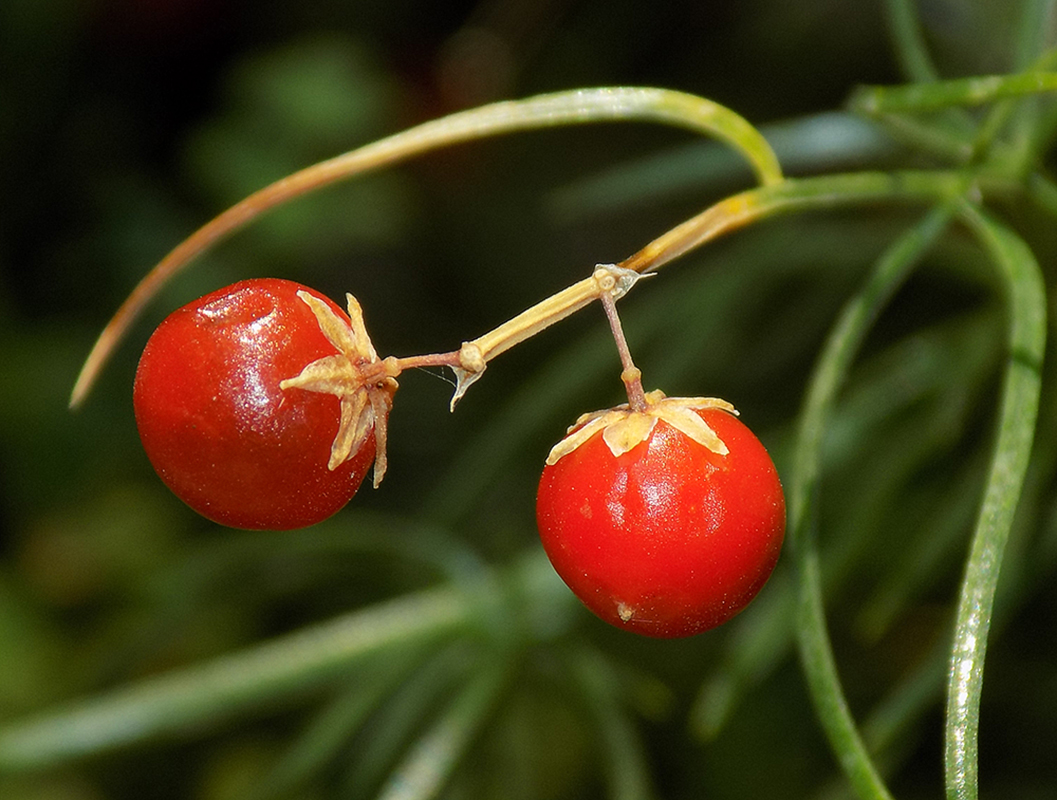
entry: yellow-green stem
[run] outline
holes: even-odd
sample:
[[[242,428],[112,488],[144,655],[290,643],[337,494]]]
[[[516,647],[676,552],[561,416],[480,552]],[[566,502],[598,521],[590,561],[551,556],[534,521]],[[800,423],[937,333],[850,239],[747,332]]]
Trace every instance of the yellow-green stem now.
[[[763,186],[782,182],[782,172],[773,151],[758,130],[733,111],[706,99],[671,90],[635,87],[611,87],[568,91],[491,104],[434,120],[293,173],[254,193],[211,220],[174,248],[140,281],[105,327],[83,365],[71,395],[70,408],[80,406],[115,348],[146,305],[170,279],[201,254],[265,212],[317,189],[442,147],[515,131],[601,122],[640,120],[670,125],[716,136],[738,150],[750,163]],[[485,341],[485,354],[492,344]]]

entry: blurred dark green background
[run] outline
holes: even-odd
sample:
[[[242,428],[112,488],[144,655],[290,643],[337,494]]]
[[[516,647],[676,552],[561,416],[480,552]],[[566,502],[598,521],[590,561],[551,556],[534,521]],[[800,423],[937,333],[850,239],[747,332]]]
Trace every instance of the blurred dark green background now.
[[[434,583],[438,574],[398,552],[334,558],[326,542],[348,530],[396,530],[393,520],[431,528],[498,566],[535,547],[533,493],[545,452],[579,413],[619,402],[618,366],[599,311],[589,310],[499,359],[451,416],[448,383],[425,372],[405,375],[392,420],[387,482],[313,533],[255,537],[218,528],[185,509],[157,480],[137,444],[130,387],[139,348],[166,311],[236,279],[267,275],[301,280],[335,297],[356,293],[382,355],[450,350],[589,272],[594,263],[615,261],[751,179],[683,132],[632,124],[530,133],[447,150],[299,201],[231,239],[174,282],[138,323],[81,412],[66,411],[68,392],[96,334],[136,281],[180,239],[233,202],[290,171],[433,117],[489,101],[581,86],[658,85],[703,95],[729,106],[768,131],[838,108],[855,84],[900,82],[880,0],[658,2],[563,0],[249,2],[242,0],[0,0],[0,720],[14,719],[57,702],[230,650],[364,604]],[[900,295],[869,343],[828,456],[837,473],[823,515],[834,638],[855,712],[865,714],[945,636],[992,427],[1001,309],[979,252],[955,236],[945,242]],[[841,304],[888,242],[915,217],[904,211],[872,208],[771,221],[685,258],[625,300],[628,334],[647,383],[674,395],[717,395],[733,401],[785,470],[792,427],[814,356]],[[760,601],[774,630],[736,626],[682,643],[633,640],[583,616],[576,633],[667,687],[639,704],[657,792],[664,797],[788,798],[841,796],[838,773],[809,706],[780,606],[791,599],[784,564]],[[983,773],[990,797],[1050,797],[1057,788],[1057,685],[1054,664],[1053,541],[1049,472],[1036,485],[1041,521],[1016,541],[1030,564],[995,649],[985,702]],[[241,797],[301,726],[300,710],[283,708],[181,739],[0,782],[0,796],[33,800]],[[588,729],[552,689],[547,655],[511,703],[540,751],[523,795],[507,795],[486,777],[502,763],[500,738],[473,749],[459,796],[594,797],[603,791]],[[1011,70],[1012,3],[936,0],[920,4],[929,44],[947,77]],[[900,797],[940,796],[942,699],[933,690],[887,752]],[[847,137],[831,148],[793,129],[790,169],[814,172],[919,162],[879,135],[827,117]],[[701,688],[726,670],[738,678],[732,712],[710,729]],[[1009,208],[1046,268],[1055,246],[1052,224]],[[295,797],[345,797],[324,780]]]

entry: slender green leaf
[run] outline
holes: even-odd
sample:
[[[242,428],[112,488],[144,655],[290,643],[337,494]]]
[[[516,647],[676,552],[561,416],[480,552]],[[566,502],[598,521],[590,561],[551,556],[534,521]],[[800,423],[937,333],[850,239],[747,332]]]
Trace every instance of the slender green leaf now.
[[[600,741],[610,798],[614,800],[647,800],[654,795],[643,744],[628,715],[622,698],[616,690],[619,682],[605,657],[593,650],[581,646],[570,654],[570,666],[574,680],[593,718]]]
[[[866,639],[876,641],[887,632],[913,597],[917,597],[944,567],[956,561],[965,534],[972,526],[980,474],[976,463],[971,463],[957,475],[946,477],[952,483],[951,490],[943,493],[938,501],[931,486],[920,502],[927,510],[924,523],[917,527],[929,533],[918,546],[903,551],[892,570],[882,579],[858,616],[856,626]]]
[[[716,738],[749,688],[772,671],[789,652],[793,641],[793,621],[795,602],[795,589],[786,573],[782,572],[770,578],[767,586],[748,611],[741,614],[725,645],[723,663],[702,685],[689,711],[689,726],[695,736],[706,741]]]
[[[849,709],[843,692],[825,625],[824,611],[821,605],[821,579],[817,550],[806,548],[798,559],[800,587],[797,610],[801,660],[819,719],[825,730],[842,769],[860,797],[869,800],[891,800],[892,797],[868,752]]]
[[[912,723],[919,719],[926,710],[933,706],[942,689],[946,673],[945,667],[948,654],[945,642],[938,641],[923,658],[895,684],[881,702],[876,705],[867,716],[862,727],[864,739],[875,752],[886,751],[901,738],[905,738]]]
[[[381,662],[371,664],[355,682],[322,710],[297,740],[262,780],[258,781],[247,800],[269,800],[285,796],[302,786],[340,751],[358,728],[389,692],[406,677],[408,659],[398,654]],[[421,657],[420,653],[415,651],[414,656]]]
[[[155,678],[22,722],[17,722],[0,729],[0,770],[34,768],[93,753],[110,750],[136,741],[177,733],[286,696],[297,695],[348,670],[357,662],[388,649],[436,639],[467,626],[475,613],[468,597],[452,589],[442,588],[412,594],[317,624],[238,653]]]
[[[465,752],[487,719],[499,694],[509,681],[510,665],[504,662],[480,668],[440,717],[412,746],[404,760],[392,773],[379,796],[384,800],[425,800],[436,796],[450,777]]]
[[[836,395],[872,322],[927,247],[935,241],[945,228],[950,212],[942,208],[930,213],[922,222],[894,244],[881,260],[864,288],[847,303],[824,348],[815,368],[800,421],[796,465],[790,492],[791,537],[795,544],[800,534],[810,499],[818,480],[822,441]]]
[[[987,639],[1003,553],[1016,509],[1030,455],[1038,409],[1046,331],[1046,296],[1042,277],[1032,252],[1017,235],[973,207],[966,206],[962,215],[990,253],[1007,288],[1009,327],[1009,358],[1002,391],[997,440],[960,593],[950,665],[945,743],[945,766],[948,797],[952,800],[973,800],[977,797],[979,713]]]
[[[473,671],[478,652],[461,641],[435,654],[402,685],[375,714],[357,739],[351,744],[346,757],[347,764],[346,795],[354,797],[364,797],[375,791],[398,762],[416,736],[434,717],[446,694],[464,681]]]
[[[959,399],[962,384],[983,386],[997,359],[990,311],[919,330],[872,356],[858,368],[827,426],[823,456],[828,472],[842,476],[868,474],[871,479],[863,486],[854,485],[855,502],[833,523],[841,532],[839,539],[821,553],[824,596],[840,595],[868,564],[876,571],[876,551],[870,546],[886,535],[884,511],[902,504],[906,489],[938,450],[948,448],[965,430],[976,404]],[[729,624],[721,666],[705,681],[691,709],[690,723],[695,734],[707,739],[717,735],[743,695],[770,673],[793,646],[796,587],[779,571],[749,609]],[[958,510],[959,493],[952,492],[936,515]],[[981,470],[965,469],[973,492],[977,491]],[[888,575],[882,588],[897,580],[901,566],[897,560],[894,575]],[[929,548],[935,537],[931,527],[921,527]],[[907,561],[917,565],[918,548],[907,549]],[[929,490],[922,503],[935,503],[935,493]],[[846,486],[855,478],[844,477]]]
[[[924,119],[911,112],[903,113],[885,112],[871,117],[881,125],[889,136],[906,147],[932,155],[937,158],[959,164],[968,163],[975,154],[974,143],[976,136],[975,126],[964,126],[950,123],[945,119],[938,119],[933,116]]]
[[[918,10],[918,3],[913,0],[884,0],[890,34],[901,69],[908,82],[922,84],[939,82],[941,76],[931,57]],[[971,117],[961,109],[952,109],[919,128],[902,119],[903,134],[914,133],[919,138],[928,137],[930,150],[942,141],[942,149],[953,147],[957,150],[959,142],[965,142],[972,137],[974,123]],[[890,116],[884,120],[891,127],[899,127],[900,121]],[[949,138],[949,143],[943,140]]]
[[[863,725],[864,737],[871,747],[879,750],[894,742],[906,739],[910,726],[923,715],[948,680],[950,652],[946,642],[940,641],[892,689],[883,701],[873,709]],[[998,632],[1009,623],[1016,610],[1033,590],[1048,587],[1053,564],[1057,559],[1057,548],[1037,548],[1030,555],[1032,569],[1006,593],[1005,603],[996,605],[990,624],[992,633]],[[1054,426],[1051,421],[1046,432],[1039,430],[1039,442],[1048,446],[1044,448],[1047,465],[1035,480],[1025,485],[1021,501],[1021,508],[1029,498],[1029,494],[1036,496],[1047,491],[1051,483],[1042,476],[1052,476],[1053,461],[1057,454],[1053,438],[1043,435],[1051,432]],[[1048,420],[1043,418],[1040,429]],[[1035,527],[1029,521],[1028,528]]]
[[[836,394],[873,320],[925,250],[932,245],[945,228],[951,212],[944,206],[930,212],[920,224],[897,241],[879,262],[863,290],[848,303],[823,350],[810,385],[801,418],[793,479],[790,489],[790,544],[798,564],[800,586],[797,609],[799,642],[802,662],[819,717],[845,773],[863,798],[887,798],[891,797],[865,748],[845,700],[826,629],[818,551],[814,541],[815,522],[812,518],[812,499],[817,490],[820,470],[822,439]]]
[[[1037,97],[1008,97],[994,104],[980,125],[973,145],[974,157],[977,161],[984,161],[993,150],[1009,164],[1004,168],[1014,174],[1021,174],[1029,168],[1037,155],[1033,152],[1041,122]],[[1039,58],[1031,66],[1032,72],[1037,72],[1052,69],[1057,60],[1057,49]],[[999,133],[1008,126],[1011,119],[1015,121],[1009,142],[1001,149],[994,146]],[[1024,27],[1042,28],[1037,19],[1031,20],[1021,20]],[[1036,4],[1035,0],[1027,0],[1024,11],[1030,15]],[[1047,4],[1052,5],[1052,0],[1042,0]]]
[[[932,83],[901,86],[883,86],[861,87],[855,91],[850,100],[850,107],[855,111],[868,115],[905,112],[921,112],[956,106],[973,106],[988,103],[1002,98],[1036,94],[1057,90],[1057,72],[1030,72],[1021,74],[983,76]]]
[[[921,83],[939,81],[939,74],[928,51],[915,0],[886,0],[885,5],[890,31],[901,68],[908,80]]]
[[[261,583],[255,599],[268,600],[266,575],[281,563],[286,574],[303,564],[307,580],[314,580],[313,565],[332,565],[336,559],[361,557],[368,554],[380,554],[396,559],[430,578],[443,577],[457,585],[468,586],[480,581],[487,570],[480,558],[465,542],[444,530],[392,513],[381,513],[349,508],[344,513],[305,530],[293,538],[284,532],[233,532],[218,539],[212,539],[174,566],[151,576],[149,589],[155,601],[146,611],[155,624],[149,630],[168,627],[157,623],[159,618],[169,620],[168,628],[179,625],[191,610],[207,609],[227,592],[238,590],[247,579]]]

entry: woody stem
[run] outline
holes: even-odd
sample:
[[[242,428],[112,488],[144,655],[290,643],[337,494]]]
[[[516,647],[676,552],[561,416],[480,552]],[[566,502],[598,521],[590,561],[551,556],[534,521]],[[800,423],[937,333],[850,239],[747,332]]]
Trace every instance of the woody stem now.
[[[405,369],[432,366],[447,366],[470,377],[469,383],[482,373],[491,359],[598,299],[611,305],[630,290],[642,276],[636,271],[609,264],[597,266],[591,276],[540,302],[491,331],[475,339],[463,343],[458,351],[386,359],[385,374],[389,377],[396,377]],[[622,358],[626,361],[625,366],[635,371],[624,341]],[[617,319],[614,335],[617,339],[619,350],[624,339]],[[456,400],[462,392],[457,391]]]
[[[634,364],[616,307],[616,301],[610,292],[604,292],[599,296],[609,323],[622,365],[621,379],[625,385],[630,407],[633,411],[641,412],[646,410],[647,405],[641,378],[641,372]]]

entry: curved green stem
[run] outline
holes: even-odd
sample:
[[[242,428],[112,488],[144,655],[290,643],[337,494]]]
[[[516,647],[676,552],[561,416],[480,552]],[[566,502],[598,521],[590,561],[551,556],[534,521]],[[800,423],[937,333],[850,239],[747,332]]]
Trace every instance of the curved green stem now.
[[[945,228],[951,212],[946,205],[933,210],[884,254],[864,288],[848,302],[826,343],[812,377],[800,422],[790,494],[790,520],[789,543],[800,571],[797,610],[797,632],[803,666],[819,718],[847,776],[862,798],[891,798],[866,749],[844,697],[826,627],[812,505],[818,489],[823,435],[838,391],[871,324],[925,250],[929,248]]]
[[[993,106],[980,125],[973,146],[974,161],[981,162],[988,154],[999,133],[1013,117],[1019,116],[1017,129],[1006,159],[1014,172],[1023,172],[1028,168],[1034,154],[1031,149],[1038,120],[1037,107],[1030,101],[1018,101],[1013,96],[1005,98]],[[1027,36],[1028,43],[1034,37],[1030,31],[1034,27],[1036,37],[1038,29],[1045,27],[1038,24],[1037,10],[1032,7],[1035,3],[1025,3],[1024,17],[1021,21],[1022,36]],[[1057,51],[1051,51],[1036,59],[1031,68],[1032,73],[1051,69],[1057,61]],[[1035,49],[1026,43],[1023,58]],[[1042,0],[1049,6],[1054,0]]]
[[[632,276],[652,273],[677,258],[718,237],[744,226],[784,212],[880,201],[944,202],[966,190],[967,178],[959,172],[929,172],[859,173],[800,179],[788,179],[729,197],[672,229],[617,265],[599,265],[599,269]],[[460,399],[468,386],[482,374],[488,360],[572,314],[599,298],[600,288],[595,275],[580,281],[533,306],[492,331],[464,344],[459,352],[442,355],[455,369],[458,381],[452,407]],[[635,281],[629,280],[623,291],[628,291]]]
[[[928,51],[925,41],[916,4],[911,0],[886,0],[885,9],[891,34],[903,73],[910,80],[918,82],[934,82],[939,80],[939,74]]]
[[[850,100],[850,105],[853,110],[870,116],[889,113],[930,111],[955,106],[976,106],[1003,98],[1057,91],[1057,73],[1040,71],[1009,75],[983,76],[931,83],[900,86],[878,86],[862,87],[855,91]]]
[[[960,592],[950,664],[945,735],[945,763],[947,795],[950,800],[974,800],[977,796],[979,715],[986,648],[1002,557],[1022,488],[1032,446],[1038,411],[1046,331],[1045,285],[1033,253],[1017,235],[968,204],[962,209],[962,216],[992,256],[1007,291],[1009,329],[1008,358],[999,413],[997,440]]]
[[[966,178],[962,173],[938,171],[864,172],[799,179],[787,179],[776,185],[761,187],[728,197],[664,234],[617,265],[641,273],[653,272],[673,260],[710,241],[747,225],[782,213],[880,201],[943,202],[964,192]]]
[[[785,212],[877,201],[943,202],[965,190],[967,178],[958,172],[932,172],[858,173],[801,179],[788,179],[729,197],[672,229],[617,265],[599,265],[599,269],[630,276],[652,273],[673,260],[720,236],[757,221]],[[456,369],[458,382],[452,406],[460,399],[468,386],[482,374],[488,360],[572,314],[599,298],[598,278],[594,275],[580,281],[533,306],[490,332],[463,344],[461,350],[444,356]],[[622,292],[628,291],[635,281],[629,280]]]
[[[615,87],[568,91],[487,105],[434,120],[301,170],[259,190],[214,218],[178,245],[141,280],[104,329],[87,358],[71,394],[70,407],[80,406],[109,356],[145,306],[170,279],[202,253],[270,209],[325,186],[447,146],[516,131],[612,121],[650,121],[716,136],[746,157],[763,185],[779,183],[783,177],[776,157],[764,137],[741,116],[714,102],[690,94],[655,88]]]

